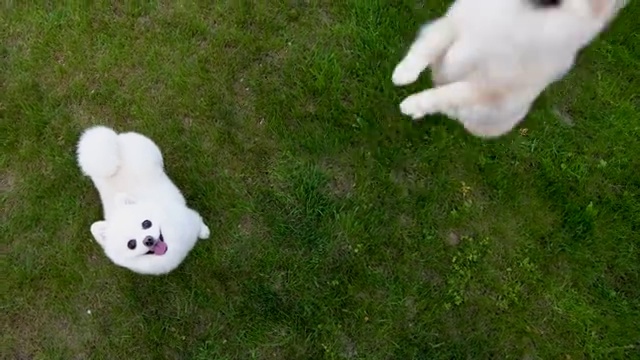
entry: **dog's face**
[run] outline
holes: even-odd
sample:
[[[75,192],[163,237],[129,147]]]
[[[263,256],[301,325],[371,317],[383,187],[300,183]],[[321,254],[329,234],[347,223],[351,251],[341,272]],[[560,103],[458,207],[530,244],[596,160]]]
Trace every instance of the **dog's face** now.
[[[95,222],[91,227],[91,231],[95,239],[101,246],[107,256],[116,264],[142,274],[153,274],[157,275],[167,273],[176,268],[188,254],[199,238],[208,238],[209,230],[196,212],[181,204],[146,201],[137,202],[123,193],[115,197],[115,213],[108,220]]]
[[[619,10],[626,6],[628,2],[627,0],[528,0],[530,4],[539,10],[568,12],[582,17],[593,18],[607,21],[615,16]]]
[[[99,221],[92,224],[91,229],[92,235],[110,257],[120,259],[124,261],[135,261],[141,257],[156,256],[165,256],[169,250],[162,231],[163,212],[152,205],[154,204],[137,203],[123,194],[116,199],[118,210],[116,215],[108,221]]]

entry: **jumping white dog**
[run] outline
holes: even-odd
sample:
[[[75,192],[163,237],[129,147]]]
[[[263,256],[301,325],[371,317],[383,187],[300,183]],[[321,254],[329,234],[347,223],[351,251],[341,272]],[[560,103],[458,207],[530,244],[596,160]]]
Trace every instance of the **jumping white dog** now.
[[[534,101],[547,86],[563,77],[573,66],[577,53],[598,35],[626,4],[626,0],[456,0],[449,9],[445,16],[425,25],[405,57],[397,66],[392,77],[393,84],[400,86],[415,82],[423,70],[431,66],[435,88],[409,96],[400,105],[401,112],[416,120],[430,114],[441,113],[458,120],[472,134],[481,137],[498,137],[510,131],[525,117]]]
[[[157,275],[167,273],[178,267],[196,243],[198,238],[204,239],[209,237],[210,231],[198,213],[187,207],[183,195],[164,172],[163,159],[160,150],[152,140],[140,134],[131,132],[118,134],[109,128],[98,126],[86,130],[81,137],[77,148],[78,162],[83,173],[91,178],[101,198],[105,220],[92,223],[91,233],[109,258],[116,264],[141,274],[150,274]]]

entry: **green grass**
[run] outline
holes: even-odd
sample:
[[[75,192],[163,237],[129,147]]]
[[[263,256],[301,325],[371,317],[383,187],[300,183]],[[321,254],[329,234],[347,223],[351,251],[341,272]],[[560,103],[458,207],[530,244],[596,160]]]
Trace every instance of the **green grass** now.
[[[633,0],[613,26],[581,55],[578,64],[568,77],[545,92],[526,121],[515,132],[492,142],[473,138],[453,121],[438,116],[414,125],[398,113],[401,98],[429,85],[428,77],[408,89],[393,88],[389,77],[423,21],[443,13],[447,1],[227,1],[163,1],[133,5],[31,5],[5,2],[0,19],[0,78],[2,310],[2,359],[504,359],[627,359],[640,358],[640,40],[636,27],[640,4]],[[74,147],[82,130],[95,123],[142,132],[161,144],[169,174],[212,228],[212,239],[199,243],[180,268],[163,277],[140,276],[111,264],[90,236],[89,225],[101,216],[96,190],[75,166]]]

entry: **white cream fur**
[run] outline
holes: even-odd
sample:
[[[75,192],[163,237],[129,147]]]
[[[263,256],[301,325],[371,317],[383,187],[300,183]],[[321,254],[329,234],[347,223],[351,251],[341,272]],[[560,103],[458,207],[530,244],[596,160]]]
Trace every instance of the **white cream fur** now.
[[[627,2],[618,0],[565,0],[558,8],[536,8],[527,0],[456,0],[444,16],[424,26],[405,57],[397,66],[392,77],[393,83],[399,86],[415,82],[423,70],[430,66],[435,87],[409,96],[400,105],[401,112],[417,120],[427,115],[439,113],[458,120],[471,133],[480,137],[497,137],[509,132],[526,116],[533,102],[547,86],[563,77],[573,66],[577,53],[594,39],[616,15]]]
[[[208,238],[209,230],[198,213],[188,207],[182,194],[165,173],[161,152],[154,142],[141,134],[131,132],[118,134],[108,127],[98,126],[86,130],[81,137],[77,149],[78,163],[84,174],[90,177],[99,193],[103,208],[104,220],[95,222],[91,227],[92,235],[102,247],[106,255],[116,264],[142,274],[164,274],[176,268],[184,259],[193,247],[198,238]],[[141,245],[143,240],[147,235],[158,239],[161,233],[168,248],[164,255],[145,255],[148,249]],[[133,239],[137,241],[138,246],[134,250],[127,248],[127,242]],[[148,229],[142,229],[141,224],[144,220],[150,220],[154,226]]]

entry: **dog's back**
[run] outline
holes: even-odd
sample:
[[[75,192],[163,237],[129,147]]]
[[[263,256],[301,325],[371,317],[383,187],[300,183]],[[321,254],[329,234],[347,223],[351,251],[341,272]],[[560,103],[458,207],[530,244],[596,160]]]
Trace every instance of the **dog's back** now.
[[[493,85],[536,87],[541,91],[550,83],[561,77],[572,67],[577,52],[599,32],[604,24],[603,19],[576,15],[573,8],[561,8],[570,6],[561,3],[558,8],[538,8],[532,1],[496,0],[477,1],[473,0],[458,0],[450,9],[446,16],[453,23],[458,35],[456,40],[439,62],[432,67],[437,83],[442,84],[464,79],[488,83]]]
[[[119,193],[124,193],[135,199],[162,202],[175,202],[185,204],[184,198],[179,190],[164,172],[163,158],[160,150],[156,144],[146,136],[132,132],[118,134],[111,129],[101,126],[91,128],[85,131],[78,144],[78,162],[84,173],[91,178],[99,193],[102,201],[105,218],[109,218],[115,196]]]

